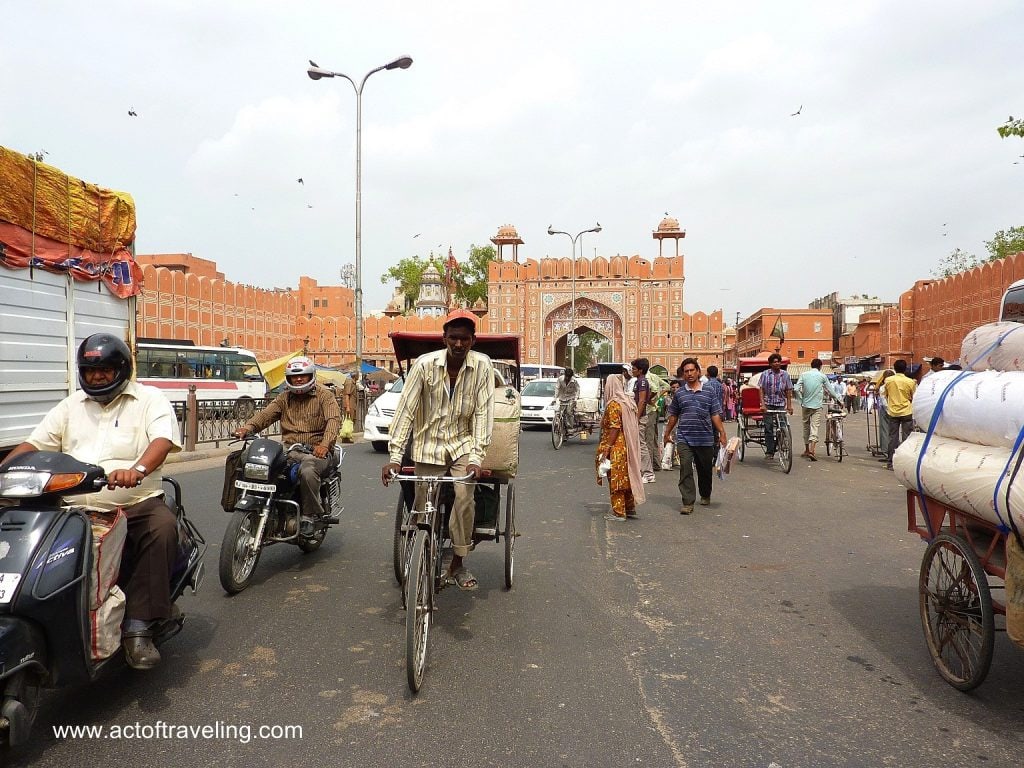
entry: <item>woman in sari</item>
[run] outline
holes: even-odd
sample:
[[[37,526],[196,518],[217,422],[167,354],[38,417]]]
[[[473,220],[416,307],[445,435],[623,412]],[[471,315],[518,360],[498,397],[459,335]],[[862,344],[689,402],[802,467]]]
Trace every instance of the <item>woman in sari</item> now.
[[[612,514],[604,516],[609,520],[620,521],[637,517],[636,507],[645,501],[640,462],[640,442],[639,421],[635,400],[626,394],[623,376],[618,373],[607,377],[604,388],[605,406],[601,427],[601,435],[596,454],[596,464],[598,468],[604,459],[610,459],[611,467],[607,475],[612,510]],[[597,479],[599,486],[604,483],[599,471]]]

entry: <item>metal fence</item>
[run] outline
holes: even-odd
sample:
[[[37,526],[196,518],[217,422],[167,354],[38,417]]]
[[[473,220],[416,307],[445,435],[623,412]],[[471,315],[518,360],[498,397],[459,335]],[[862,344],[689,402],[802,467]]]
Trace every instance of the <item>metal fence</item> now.
[[[171,403],[178,421],[185,450],[192,451],[200,444],[217,447],[234,439],[233,433],[245,424],[252,415],[272,402],[273,398],[267,398],[241,402],[233,400],[198,400],[191,391],[186,401],[175,401]],[[364,417],[368,406],[364,393],[360,393],[353,420],[355,434],[362,433]],[[261,433],[266,436],[276,436],[281,434],[280,422],[276,422]],[[339,398],[339,403],[344,416],[344,405]]]

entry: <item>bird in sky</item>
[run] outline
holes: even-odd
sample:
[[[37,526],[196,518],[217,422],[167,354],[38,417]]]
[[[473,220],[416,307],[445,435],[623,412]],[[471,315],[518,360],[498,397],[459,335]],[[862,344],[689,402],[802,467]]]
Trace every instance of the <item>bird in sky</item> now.
[[[420,236],[421,233],[418,233],[414,235],[413,238],[414,239]]]
[[[138,116],[136,111],[132,110],[134,109],[129,109],[128,111],[128,115],[133,117]]]
[[[312,209],[313,207],[312,205],[308,204],[307,207],[308,209]]]
[[[309,60],[309,64],[313,67],[315,68],[319,68],[319,65],[313,61],[311,60]]]
[[[234,196],[237,197],[240,195],[236,192],[235,194],[234,192]]]
[[[301,177],[297,179],[297,181],[298,183],[304,185],[304,181]]]
[[[801,104],[797,111],[791,114],[790,116],[796,116],[801,114],[802,110],[802,104]]]

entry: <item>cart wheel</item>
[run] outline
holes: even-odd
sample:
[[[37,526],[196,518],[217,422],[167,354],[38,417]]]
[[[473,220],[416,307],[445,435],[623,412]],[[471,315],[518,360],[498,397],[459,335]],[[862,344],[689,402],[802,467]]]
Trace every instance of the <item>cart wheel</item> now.
[[[844,444],[842,440],[839,440],[836,444],[836,449],[837,461],[841,463],[843,459],[844,451]]]
[[[826,455],[831,456],[832,435],[830,434],[831,430],[831,427],[827,427],[827,434],[825,442],[826,451]]]
[[[406,631],[406,655],[407,679],[410,690],[415,694],[420,689],[425,671],[430,626],[431,622],[434,581],[433,564],[433,554],[428,530],[418,530],[415,536],[407,582]]]
[[[403,585],[405,572],[407,549],[409,537],[403,529],[407,521],[408,516],[403,489],[399,485],[399,497],[395,512],[393,539],[393,569],[399,588]]]
[[[973,549],[962,538],[942,532],[929,544],[923,559],[919,580],[919,604],[921,619],[928,648],[938,672],[952,686],[962,691],[972,690],[986,678],[992,659],[995,627],[991,597],[986,575]]]
[[[842,421],[838,419],[835,427],[835,431],[834,435],[835,441],[837,460],[841,463],[844,455],[844,443]]]
[[[560,415],[557,412],[552,422],[551,433],[551,439],[553,447],[556,450],[560,449],[564,442],[564,429]]]
[[[739,453],[739,461],[743,463],[745,456],[746,435],[743,421],[739,421],[737,425],[737,436],[740,440]]]
[[[506,589],[511,589],[513,585],[514,569],[514,551],[516,535],[515,520],[515,488],[514,483],[509,483],[507,489],[507,496],[505,516],[505,527],[504,534],[505,556],[504,568]]]
[[[792,466],[792,443],[791,430],[787,422],[784,428],[780,427],[777,433],[777,444],[776,448],[779,461],[785,473],[790,473]]]

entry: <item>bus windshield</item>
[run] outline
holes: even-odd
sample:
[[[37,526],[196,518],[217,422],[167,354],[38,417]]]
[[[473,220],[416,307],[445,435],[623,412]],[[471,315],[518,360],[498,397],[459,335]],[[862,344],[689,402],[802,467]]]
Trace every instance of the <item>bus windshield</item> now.
[[[1005,321],[1024,322],[1024,280],[1016,282],[1010,286],[1004,295],[1001,306],[1000,320]]]

